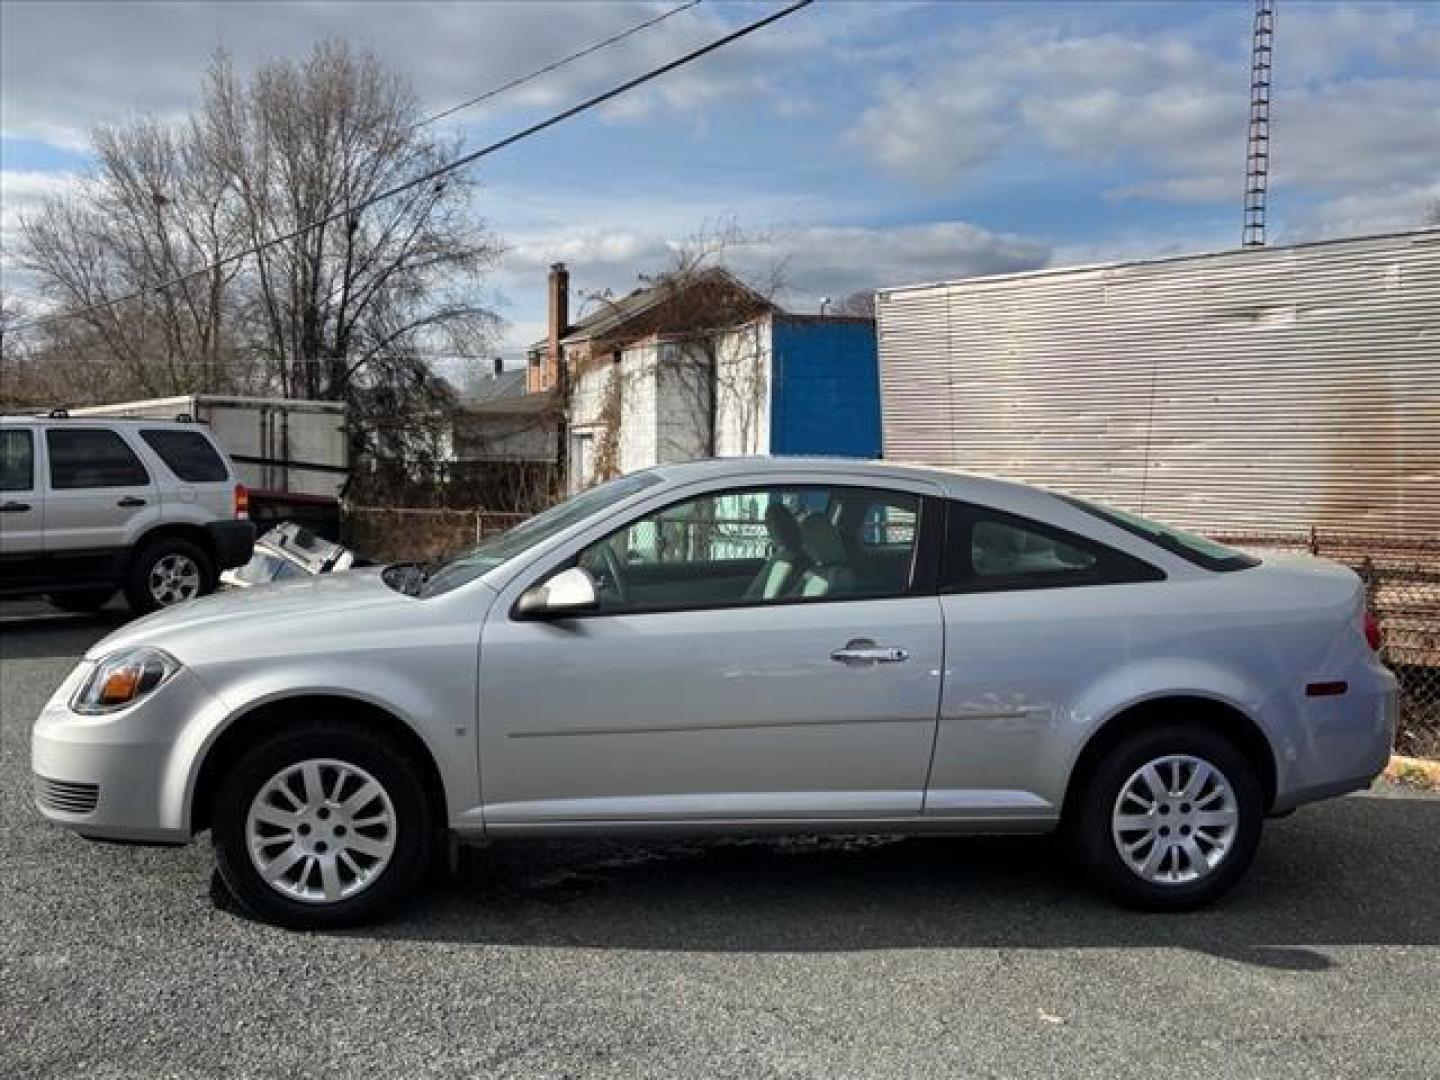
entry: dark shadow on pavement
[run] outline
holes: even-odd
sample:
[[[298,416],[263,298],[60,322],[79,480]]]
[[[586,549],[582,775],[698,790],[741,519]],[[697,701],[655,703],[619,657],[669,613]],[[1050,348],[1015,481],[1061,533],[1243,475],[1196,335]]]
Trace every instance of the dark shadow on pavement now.
[[[0,603],[0,659],[19,660],[77,658],[96,642],[134,617],[124,607],[110,606],[95,614],[67,614],[37,602]]]
[[[1288,819],[1268,823],[1261,851],[1247,878],[1221,902],[1206,910],[1178,915],[1144,914],[1118,908],[1073,879],[1056,841],[1045,838],[819,838],[659,841],[648,843],[509,841],[462,851],[459,870],[389,924],[353,933],[367,937],[526,947],[763,952],[962,948],[1177,948],[1275,969],[1314,973],[1341,962],[1324,951],[1346,945],[1440,946],[1440,905],[1434,901],[1435,867],[1440,864],[1440,799],[1352,797],[1304,809]]]

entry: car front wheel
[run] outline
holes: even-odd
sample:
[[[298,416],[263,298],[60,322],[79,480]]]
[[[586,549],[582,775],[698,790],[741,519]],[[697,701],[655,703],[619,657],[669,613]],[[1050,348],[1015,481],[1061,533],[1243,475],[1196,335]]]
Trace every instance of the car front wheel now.
[[[1116,745],[1099,764],[1081,793],[1069,831],[1080,862],[1096,884],[1125,905],[1152,910],[1187,910],[1209,903],[1230,888],[1244,874],[1258,846],[1263,815],[1263,792],[1254,766],[1228,738],[1207,729],[1169,726],[1133,734]]]
[[[220,788],[214,810],[212,832],[221,878],[242,909],[263,921],[298,929],[323,929],[355,925],[379,918],[416,889],[430,864],[437,827],[418,768],[401,747],[370,731],[317,725],[270,736],[244,753]]]

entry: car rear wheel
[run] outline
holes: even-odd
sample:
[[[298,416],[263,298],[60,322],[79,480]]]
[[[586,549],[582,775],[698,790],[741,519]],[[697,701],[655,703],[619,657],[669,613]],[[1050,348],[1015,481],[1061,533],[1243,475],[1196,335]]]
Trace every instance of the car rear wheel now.
[[[112,588],[61,592],[48,595],[47,599],[50,604],[62,611],[72,613],[94,613],[103,608],[116,591]]]
[[[1229,889],[1244,874],[1259,844],[1263,814],[1263,792],[1254,766],[1228,738],[1203,728],[1168,726],[1131,735],[1112,748],[1091,775],[1074,808],[1074,820],[1067,823],[1078,859],[1096,885],[1124,904],[1149,910],[1186,910],[1207,904]]]
[[[131,567],[125,590],[128,603],[135,612],[144,614],[207,594],[214,589],[216,578],[211,561],[199,547],[190,541],[176,537],[157,540],[144,547],[137,555]]]
[[[221,878],[242,909],[259,919],[292,928],[321,929],[355,925],[379,918],[416,889],[431,863],[437,827],[419,769],[402,748],[369,731],[319,724],[270,736],[244,753],[217,793],[212,830]]]

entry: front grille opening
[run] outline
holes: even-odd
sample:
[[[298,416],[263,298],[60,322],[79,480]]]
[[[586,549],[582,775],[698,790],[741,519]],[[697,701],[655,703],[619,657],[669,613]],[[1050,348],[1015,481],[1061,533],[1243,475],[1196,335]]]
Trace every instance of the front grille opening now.
[[[36,775],[35,780],[35,791],[38,802],[46,809],[67,814],[88,814],[93,812],[98,804],[99,784],[56,780]]]

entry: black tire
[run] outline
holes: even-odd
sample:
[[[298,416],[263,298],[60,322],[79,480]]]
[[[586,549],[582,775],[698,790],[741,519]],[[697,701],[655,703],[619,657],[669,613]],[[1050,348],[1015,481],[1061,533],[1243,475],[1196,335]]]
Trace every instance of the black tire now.
[[[212,560],[197,544],[179,537],[164,537],[145,545],[137,554],[131,564],[125,586],[126,600],[136,614],[147,614],[167,605],[152,589],[152,575],[161,563],[173,557],[191,562],[198,572],[199,584],[194,596],[206,595],[214,590],[217,579]]]
[[[212,838],[221,879],[241,910],[257,919],[292,929],[332,929],[368,923],[382,918],[419,890],[434,860],[439,829],[419,766],[404,749],[383,736],[366,729],[319,721],[284,730],[254,744],[240,756],[217,790],[212,817]],[[386,829],[378,835],[393,840],[393,849],[383,867],[360,891],[337,900],[292,898],[266,882],[250,853],[247,832],[250,811],[258,795],[274,777],[303,762],[320,759],[339,762],[368,774],[383,790],[393,809],[393,835]],[[304,887],[319,887],[319,866],[308,861],[291,877],[305,876]]]
[[[1074,856],[1093,884],[1124,905],[1154,911],[1184,911],[1207,905],[1232,887],[1246,871],[1259,845],[1264,813],[1262,786],[1253,763],[1233,742],[1220,733],[1203,728],[1169,724],[1129,735],[1107,751],[1080,791],[1064,828]],[[1223,774],[1233,792],[1238,821],[1228,850],[1207,874],[1189,882],[1155,882],[1145,879],[1124,860],[1112,828],[1112,814],[1124,787],[1143,766],[1169,755],[1184,755],[1200,759]]]
[[[80,614],[94,614],[106,605],[115,592],[114,588],[79,590],[49,594],[46,599],[51,605],[65,612]]]

